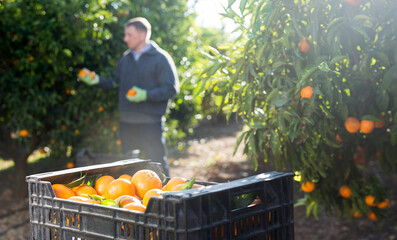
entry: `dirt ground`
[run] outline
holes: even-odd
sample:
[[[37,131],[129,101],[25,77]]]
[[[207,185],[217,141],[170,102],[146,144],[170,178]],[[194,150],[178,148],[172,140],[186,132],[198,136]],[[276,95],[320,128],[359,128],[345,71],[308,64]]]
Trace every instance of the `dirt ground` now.
[[[242,126],[238,124],[223,125],[216,125],[209,123],[203,125],[195,131],[195,137],[188,141],[186,150],[181,152],[169,148],[169,160],[171,168],[171,176],[182,176],[186,178],[196,177],[196,179],[206,181],[225,182],[230,180],[243,178],[251,175],[258,174],[252,170],[252,164],[248,163],[242,153],[241,146],[233,157],[233,148],[237,137],[242,129]],[[377,222],[373,222],[367,218],[357,219],[340,218],[322,213],[317,220],[312,217],[306,218],[305,213],[305,207],[299,207],[295,208],[294,216],[295,226],[295,240],[337,239],[344,240],[356,239],[369,240],[397,240],[397,206],[396,202],[397,196],[397,176],[390,176],[385,179],[391,190],[391,201],[390,210],[383,219]],[[28,204],[27,198],[19,201],[11,198],[11,189],[0,189],[0,239],[9,240],[23,240],[30,239],[29,217]],[[295,201],[301,196],[298,191],[294,196]]]

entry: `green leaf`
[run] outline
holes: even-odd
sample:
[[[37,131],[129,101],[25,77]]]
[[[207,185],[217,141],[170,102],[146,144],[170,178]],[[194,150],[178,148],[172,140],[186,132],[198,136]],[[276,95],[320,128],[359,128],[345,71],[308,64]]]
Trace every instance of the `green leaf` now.
[[[280,141],[278,135],[275,131],[276,130],[271,130],[270,133],[271,136],[270,137],[271,147],[277,161],[278,158],[281,154],[281,146]]]
[[[378,88],[376,95],[376,103],[380,110],[383,112],[387,111],[390,100],[390,98],[387,92],[387,91],[382,88]]]
[[[379,121],[381,120],[377,117],[372,115],[365,115],[361,117],[361,120],[366,120],[375,121]]]
[[[275,94],[273,100],[272,98],[271,104],[272,104],[277,107],[281,107],[285,105],[285,104],[289,102],[290,99],[289,98],[288,94],[285,92],[277,92],[277,94]]]
[[[352,25],[351,28],[362,35],[365,39],[366,41],[370,41],[370,39],[367,33],[364,29],[359,26],[355,25]]]
[[[233,151],[233,155],[235,155],[235,153],[236,153],[239,146],[244,138],[244,137],[247,133],[248,132],[243,132],[238,138],[234,146]]]
[[[295,120],[291,122],[289,128],[289,137],[291,142],[293,142],[295,138],[298,124],[299,124],[299,121],[297,120]]]
[[[383,89],[388,91],[393,94],[397,94],[397,84],[395,84],[397,81],[397,65],[395,65],[386,72],[383,79],[382,83],[382,87]]]
[[[340,119],[347,119],[349,113],[348,112],[348,108],[345,104],[341,103],[339,103],[336,108],[336,110]]]
[[[347,56],[343,55],[339,55],[334,57],[333,57],[330,62],[331,66],[332,65],[341,61],[347,58]]]
[[[244,14],[245,7],[247,2],[247,0],[241,0],[240,3],[240,4],[239,8],[242,15]]]
[[[318,65],[314,65],[306,68],[302,71],[301,72],[299,77],[299,81],[296,87],[296,93],[300,91],[302,87],[306,82],[305,82],[310,76],[312,74],[317,70],[318,70]]]
[[[307,206],[306,211],[306,217],[309,217],[312,210],[316,203],[313,201]]]
[[[319,220],[318,214],[320,207],[319,209],[320,205],[317,203],[316,202],[313,208],[313,214],[316,220]]]
[[[320,63],[320,65],[318,65],[318,67],[321,71],[325,72],[329,72],[331,71],[327,63],[328,62],[323,61],[325,62]]]
[[[373,54],[375,55],[377,59],[381,60],[386,66],[387,67],[391,66],[390,65],[390,61],[387,55],[384,53],[380,51],[375,51]]]
[[[337,18],[334,18],[328,25],[326,30],[328,31],[326,32],[329,32],[331,28],[338,28],[343,24],[344,18],[345,17],[341,17]]]
[[[68,49],[63,49],[63,53],[68,57],[72,57],[72,51]]]
[[[76,187],[84,183],[85,179],[86,179],[87,173],[84,174],[84,175],[77,179],[73,181],[68,183],[69,184],[65,184],[65,186],[71,188]]]
[[[230,8],[236,1],[237,0],[228,0],[228,8]]]
[[[103,196],[97,195],[86,194],[88,197],[94,200],[99,201],[105,200],[105,198]]]
[[[284,114],[280,114],[282,113],[278,114],[277,118],[278,120],[278,126],[280,127],[280,131],[283,133],[286,133],[287,131],[285,124]]]
[[[191,189],[195,182],[195,177],[194,177],[182,186],[181,190],[186,190]]]
[[[243,194],[237,196],[233,196],[231,200],[231,208],[233,209],[237,209],[244,208],[248,206],[256,199],[257,195],[256,193],[252,192],[251,193]]]

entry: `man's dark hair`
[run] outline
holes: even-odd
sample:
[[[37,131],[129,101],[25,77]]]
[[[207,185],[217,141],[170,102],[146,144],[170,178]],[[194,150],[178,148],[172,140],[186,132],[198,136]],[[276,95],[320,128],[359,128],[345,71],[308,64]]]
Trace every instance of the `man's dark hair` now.
[[[136,18],[129,19],[125,25],[125,27],[133,26],[138,30],[144,32],[146,32],[147,36],[147,39],[150,39],[151,31],[151,25],[148,20],[142,17],[136,17]]]

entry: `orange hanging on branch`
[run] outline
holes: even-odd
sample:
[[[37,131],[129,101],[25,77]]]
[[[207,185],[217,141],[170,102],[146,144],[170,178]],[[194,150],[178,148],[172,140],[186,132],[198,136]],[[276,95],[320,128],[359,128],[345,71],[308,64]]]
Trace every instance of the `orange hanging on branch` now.
[[[301,96],[302,100],[303,98],[307,98],[310,99],[313,93],[313,88],[310,86],[308,86],[304,88],[301,91]]]
[[[310,181],[305,181],[307,182],[302,183],[301,187],[304,192],[309,193],[314,191],[315,189],[315,185],[314,183]]]
[[[374,121],[366,120],[362,120],[360,126],[360,131],[365,134],[368,134],[372,132],[374,128]]]
[[[360,128],[360,123],[358,119],[354,117],[348,117],[345,121],[345,126],[346,130],[350,133],[354,133],[358,131]]]
[[[306,38],[305,38],[301,40],[298,45],[300,49],[301,52],[305,53],[309,51],[310,47],[309,43],[307,42]],[[311,39],[308,40],[311,42]]]

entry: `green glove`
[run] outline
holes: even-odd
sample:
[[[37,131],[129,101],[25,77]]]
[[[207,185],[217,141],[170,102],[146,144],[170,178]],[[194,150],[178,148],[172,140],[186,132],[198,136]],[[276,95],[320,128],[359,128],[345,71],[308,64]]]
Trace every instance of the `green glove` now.
[[[84,68],[85,69],[81,70],[78,76],[78,79],[82,81],[88,85],[94,85],[99,83],[99,76],[94,72]]]
[[[135,89],[136,94],[133,96],[129,96],[127,93],[126,97],[129,101],[134,102],[139,102],[146,101],[147,97],[147,90],[139,88],[140,87],[133,86],[134,91]]]

